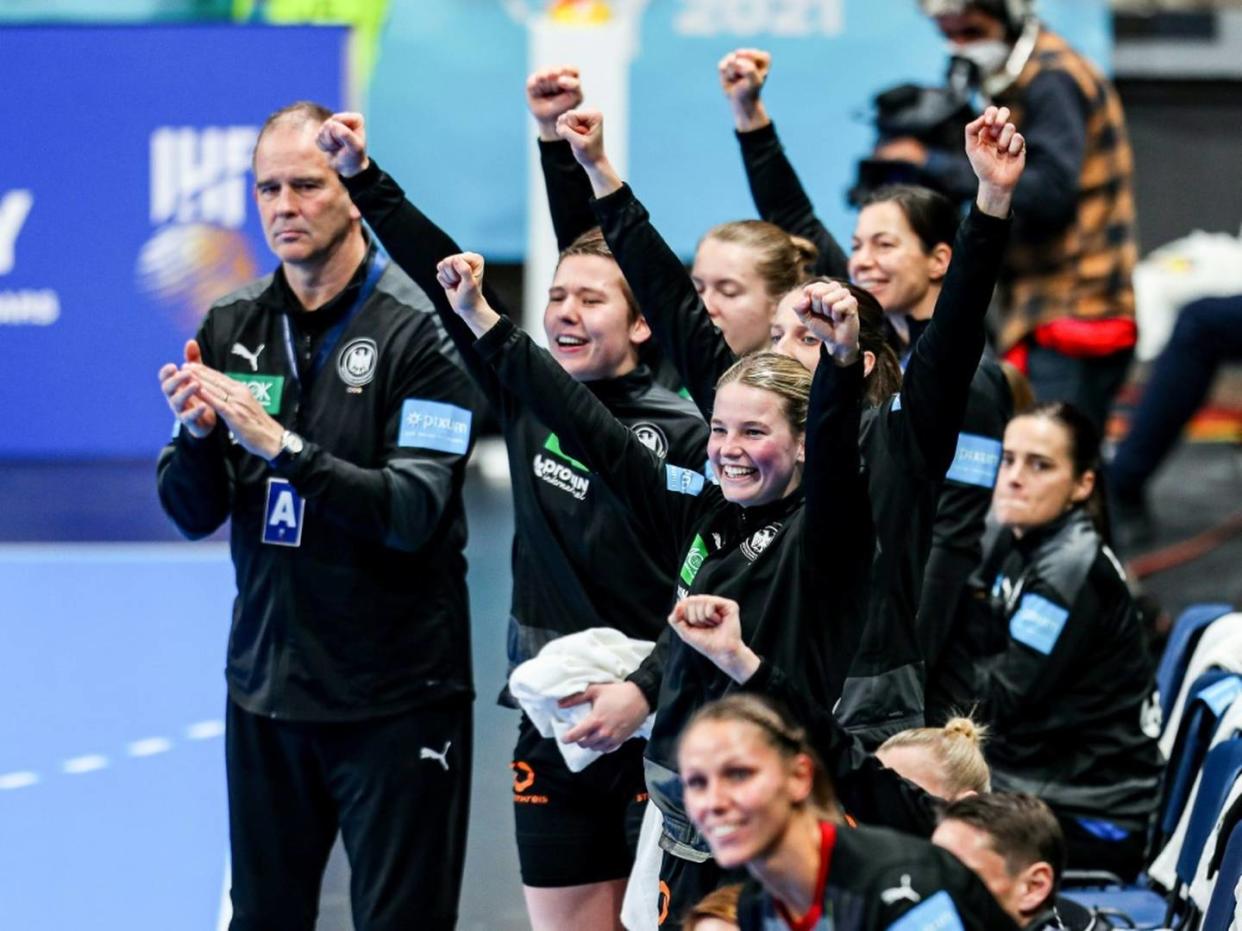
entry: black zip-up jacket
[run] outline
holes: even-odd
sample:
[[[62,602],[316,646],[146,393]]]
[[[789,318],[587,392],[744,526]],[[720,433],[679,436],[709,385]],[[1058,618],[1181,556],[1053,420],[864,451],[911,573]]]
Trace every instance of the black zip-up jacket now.
[[[971,381],[984,347],[984,321],[1009,224],[974,209],[959,230],[953,261],[946,276],[934,318],[913,349],[901,392],[863,415],[860,442],[868,469],[877,545],[871,574],[870,617],[836,712],[844,722],[874,743],[893,732],[922,723],[924,671],[915,622],[941,481],[953,462]],[[706,312],[683,266],[649,221],[648,214],[627,185],[592,204],[602,229],[652,329],[681,373],[699,409],[710,417],[718,377],[736,360]]]
[[[655,549],[627,507],[585,465],[564,451],[558,438],[515,393],[506,388],[489,365],[478,356],[473,335],[453,311],[435,277],[437,262],[461,251],[456,242],[407,200],[401,188],[373,162],[353,179],[343,179],[362,215],[396,262],[427,292],[469,371],[489,401],[503,431],[509,455],[515,513],[515,530],[512,554],[513,587],[508,640],[509,669],[532,657],[551,639],[593,627],[608,626],[636,638],[654,640],[663,634],[675,569],[655,558]],[[655,383],[645,365],[623,376],[584,383],[600,402],[663,460],[698,471],[705,461],[707,429],[693,404]],[[503,314],[503,306],[489,288],[488,299]]]
[[[1011,533],[1002,534],[986,561],[984,579],[991,579],[991,592],[974,602],[981,610],[967,642],[985,654],[978,663],[980,715],[995,725],[986,749],[997,789],[1035,793],[1062,816],[1102,819],[1132,830],[1142,829],[1156,804],[1161,765],[1156,740],[1158,718],[1153,720],[1154,672],[1144,632],[1118,560],[1104,544],[1083,507],[1077,507],[1055,521],[1015,539]]]
[[[231,547],[238,589],[228,647],[227,676],[230,698],[248,712],[293,720],[338,721],[375,717],[473,694],[464,549],[467,533],[460,492],[473,428],[470,381],[448,356],[452,349],[422,295],[394,265],[386,268],[312,381],[309,369],[326,331],[352,309],[376,255],[374,248],[342,294],[312,313],[302,309],[279,270],[214,304],[196,335],[205,364],[243,381],[276,419],[305,438],[305,449],[289,463],[273,465],[231,442],[223,423],[201,441],[181,430],[159,456],[158,485],[161,504],[182,532],[193,539],[209,534],[231,517]],[[306,503],[299,546],[263,544],[269,479],[287,479]],[[296,363],[287,356],[285,320],[289,323]]]
[[[1017,926],[991,895],[979,878],[951,854],[922,840],[882,828],[838,826],[822,900],[823,917],[812,931],[830,928],[834,931],[931,931],[960,928],[970,931],[1017,931]],[[744,885],[737,909],[740,931],[787,931],[788,927],[771,896],[753,878]]]
[[[865,478],[860,467],[857,438],[862,382],[862,362],[841,369],[825,356],[813,380],[806,432],[806,460],[802,488],[771,504],[747,508],[726,501],[719,487],[705,482],[702,476],[661,462],[593,396],[504,319],[476,343],[479,354],[493,364],[501,381],[561,436],[566,449],[584,461],[632,510],[636,519],[662,542],[657,559],[679,575],[678,594],[710,593],[734,599],[742,606],[743,638],[757,650],[774,659],[813,700],[831,706],[843,682],[865,612],[868,570],[873,546]],[[684,858],[703,861],[709,850],[685,816],[675,758],[677,738],[691,713],[732,689],[731,679],[667,631],[660,641],[666,650],[654,728],[646,750],[648,789],[665,816],[664,847]]]
[[[953,463],[949,469],[938,500],[918,609],[918,634],[928,680],[928,697],[932,723],[939,723],[952,702],[939,680],[948,672],[940,667],[944,648],[950,638],[969,579],[982,560],[982,538],[991,497],[1005,424],[1012,414],[1012,397],[1001,367],[986,353],[974,373]],[[848,277],[847,257],[836,240],[815,214],[814,208],[780,142],[773,123],[759,129],[736,133],[754,203],[762,218],[813,242],[818,250],[815,273],[837,277]],[[926,326],[926,321],[911,321],[911,347]],[[908,347],[897,348],[904,364]]]

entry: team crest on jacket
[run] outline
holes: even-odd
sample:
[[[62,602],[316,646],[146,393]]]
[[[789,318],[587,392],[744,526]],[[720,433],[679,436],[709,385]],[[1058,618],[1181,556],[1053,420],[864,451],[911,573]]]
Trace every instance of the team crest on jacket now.
[[[372,339],[363,337],[352,340],[343,347],[338,357],[338,373],[341,380],[351,387],[361,387],[371,382],[375,375],[378,356],[377,343]]]
[[[654,452],[663,460],[667,455],[668,445],[666,436],[659,426],[650,422],[637,422],[630,427],[635,435],[646,447]]]
[[[750,561],[754,562],[772,542],[781,528],[781,523],[773,523],[766,526],[757,531],[741,544],[740,548],[744,556]]]

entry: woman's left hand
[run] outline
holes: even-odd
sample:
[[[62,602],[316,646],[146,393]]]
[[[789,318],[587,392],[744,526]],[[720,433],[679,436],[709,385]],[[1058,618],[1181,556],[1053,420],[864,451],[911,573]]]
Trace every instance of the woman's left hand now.
[[[803,297],[794,304],[794,309],[800,320],[813,334],[823,342],[837,366],[847,366],[853,364],[859,358],[859,306],[857,300],[844,284],[837,282],[816,282],[803,288]]]

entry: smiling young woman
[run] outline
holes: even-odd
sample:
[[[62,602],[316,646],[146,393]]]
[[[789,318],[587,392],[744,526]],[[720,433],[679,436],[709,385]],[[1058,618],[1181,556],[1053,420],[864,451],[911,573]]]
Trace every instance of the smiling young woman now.
[[[909,915],[910,927],[959,927],[973,931],[999,931],[1016,927],[976,877],[952,856],[921,839],[879,828],[846,826],[838,811],[831,782],[810,747],[803,729],[790,723],[764,699],[754,695],[731,695],[702,707],[688,723],[679,743],[678,756],[687,811],[723,868],[745,868],[753,879],[742,892],[737,921],[742,931],[781,926],[796,930],[818,928],[823,917],[858,931],[887,928]]]

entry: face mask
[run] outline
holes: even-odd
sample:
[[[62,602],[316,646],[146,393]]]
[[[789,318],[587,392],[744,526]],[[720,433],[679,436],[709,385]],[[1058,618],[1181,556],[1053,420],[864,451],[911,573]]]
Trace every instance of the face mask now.
[[[978,69],[978,73],[985,78],[1002,70],[1011,54],[1010,45],[1000,40],[983,40],[965,45],[951,47],[949,51],[953,57],[964,59],[970,62]]]

